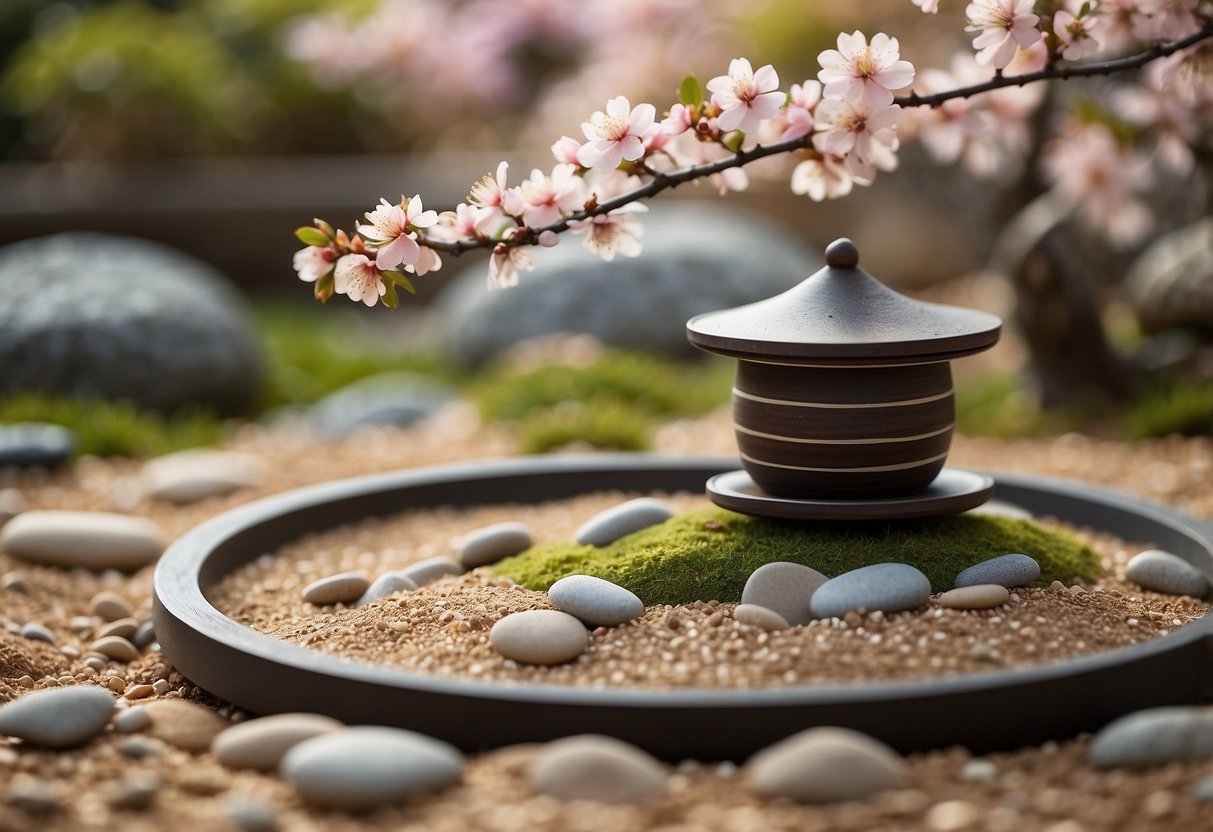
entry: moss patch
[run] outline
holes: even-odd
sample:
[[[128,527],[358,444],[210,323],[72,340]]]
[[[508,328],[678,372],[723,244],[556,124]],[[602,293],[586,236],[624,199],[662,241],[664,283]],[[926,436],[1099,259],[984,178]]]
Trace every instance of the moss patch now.
[[[781,560],[805,564],[831,577],[862,566],[883,562],[906,562],[924,571],[936,592],[951,588],[956,574],[967,567],[994,556],[1015,552],[1029,554],[1041,564],[1041,585],[1057,580],[1068,582],[1075,577],[1093,578],[1099,573],[1098,555],[1073,535],[1031,521],[971,514],[877,525],[795,524],[747,516],[716,508],[708,508],[679,516],[600,548],[564,542],[542,544],[498,564],[495,572],[534,590],[545,590],[561,577],[572,574],[586,574],[608,579],[635,592],[647,605],[688,603],[698,600],[738,601],[748,575],[761,565]]]

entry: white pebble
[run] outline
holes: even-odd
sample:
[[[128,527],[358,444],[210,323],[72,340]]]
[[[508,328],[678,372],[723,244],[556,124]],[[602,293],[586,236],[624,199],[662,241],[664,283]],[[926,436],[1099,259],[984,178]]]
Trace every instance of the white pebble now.
[[[464,536],[459,545],[459,561],[466,570],[495,563],[505,558],[521,553],[533,545],[533,538],[530,530],[524,523],[512,521],[495,524],[476,530]]]
[[[578,529],[574,538],[578,544],[600,547],[608,545],[623,537],[654,525],[664,522],[674,516],[674,512],[665,504],[652,498],[638,498],[602,511],[592,517]]]
[[[362,572],[343,572],[316,580],[304,588],[302,595],[304,601],[317,605],[330,605],[340,603],[350,603],[360,598],[369,589],[369,582]]]
[[[112,695],[100,687],[89,685],[82,685],[41,690],[27,694],[0,706],[0,734],[21,738],[34,744],[52,748],[68,748],[82,744],[101,731],[109,722],[115,710],[115,701]]]
[[[748,782],[760,794],[775,797],[785,797],[806,803],[830,803],[849,800],[860,800],[879,792],[900,787],[904,784],[906,776],[902,760],[892,749],[871,737],[848,729],[833,727],[817,727],[800,732],[759,752],[746,763],[745,771]]]
[[[211,744],[211,750],[221,764],[232,768],[253,769],[265,771],[274,770],[289,749],[308,739],[341,730],[342,723],[330,717],[311,713],[284,713],[247,721],[225,729],[216,736]]]
[[[1185,560],[1174,554],[1158,550],[1147,550],[1136,555],[1127,562],[1126,571],[1127,578],[1145,589],[1173,595],[1183,595],[1201,598],[1209,594],[1210,588],[1209,580],[1202,572]]]
[[[667,791],[667,769],[647,752],[617,739],[599,735],[577,735],[550,742],[541,748],[529,766],[528,778],[535,791],[563,800],[587,800],[610,804],[639,803],[655,799]]]
[[[17,557],[40,564],[63,567],[82,567],[96,571],[112,568],[123,570],[137,569],[157,559],[164,549],[163,537],[157,526],[145,518],[101,512],[61,511],[30,511],[17,515],[0,529],[0,548]]]
[[[414,563],[397,573],[414,582],[417,587],[426,586],[446,576],[456,576],[461,575],[466,571],[461,565],[450,558],[443,556],[437,556]]]
[[[575,617],[557,610],[530,610],[507,615],[495,623],[490,632],[490,641],[494,649],[505,658],[528,664],[551,665],[570,661],[580,656],[588,644],[588,634],[584,625]]]

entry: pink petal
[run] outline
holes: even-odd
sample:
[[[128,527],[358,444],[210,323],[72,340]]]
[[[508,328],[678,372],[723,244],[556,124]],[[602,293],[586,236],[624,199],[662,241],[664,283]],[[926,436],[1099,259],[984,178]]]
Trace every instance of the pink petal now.
[[[647,103],[641,103],[634,108],[631,113],[628,120],[629,132],[636,134],[640,134],[649,128],[654,123],[656,112],[654,105]]]
[[[606,108],[606,113],[613,119],[623,119],[627,118],[631,109],[628,99],[624,96],[618,96],[608,101]]]
[[[622,158],[631,161],[641,158],[644,154],[644,145],[640,137],[629,135],[623,138],[618,144]]]
[[[757,89],[761,91],[766,92],[777,90],[779,86],[779,81],[778,76],[772,65],[768,64],[760,68],[754,75],[754,82]]]
[[[426,210],[412,220],[412,225],[419,228],[425,228],[434,225],[438,220],[438,215],[436,211],[432,210]]]
[[[722,93],[731,92],[732,88],[732,79],[728,76],[717,76],[708,81],[706,85],[706,89],[714,93]]]
[[[737,58],[730,61],[729,74],[733,79],[741,76],[753,77],[753,73],[752,66],[747,58]]]
[[[620,142],[611,142],[609,143],[603,143],[609,145],[603,151],[592,167],[597,170],[612,170],[618,167],[623,158],[623,144]]]
[[[402,263],[406,265],[412,265],[420,254],[420,248],[414,239],[406,235],[402,235],[377,251],[375,263],[379,269],[391,269]]]
[[[592,168],[601,157],[606,147],[610,143],[600,140],[596,140],[583,145],[577,150],[577,161],[582,167]]]
[[[787,99],[785,94],[780,91],[776,91],[761,94],[751,102],[751,106],[761,119],[768,119],[774,117],[783,107]]]
[[[837,40],[838,50],[845,58],[849,60],[853,58],[856,53],[867,46],[867,39],[861,31],[857,30],[850,34],[840,33]]]
[[[717,124],[720,129],[725,132],[730,132],[737,129],[742,122],[748,110],[746,107],[739,102],[730,107],[724,109],[717,120]]]
[[[894,90],[903,88],[911,84],[915,76],[915,69],[909,61],[899,61],[890,67],[873,74],[872,79],[887,89]]]
[[[850,70],[851,62],[843,57],[837,50],[826,50],[818,54],[818,62],[823,68],[818,74],[818,78],[824,82],[836,76],[842,76],[851,77],[854,73]],[[822,77],[827,73],[831,74],[827,77]]]

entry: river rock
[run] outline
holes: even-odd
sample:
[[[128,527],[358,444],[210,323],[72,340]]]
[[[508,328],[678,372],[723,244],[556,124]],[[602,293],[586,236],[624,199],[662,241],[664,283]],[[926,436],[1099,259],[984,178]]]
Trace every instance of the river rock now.
[[[463,537],[459,547],[459,557],[461,565],[468,570],[495,563],[505,558],[521,553],[533,545],[533,539],[530,529],[523,523],[512,521],[494,524],[474,531]]]
[[[159,776],[151,772],[136,772],[109,786],[106,790],[106,801],[111,808],[126,811],[139,811],[149,807],[163,786],[163,782]]]
[[[115,710],[115,698],[104,689],[90,684],[68,687],[45,689],[26,694],[0,707],[0,734],[21,738],[34,744],[51,748],[68,748],[83,744],[102,730],[109,722]]]
[[[664,522],[672,517],[674,513],[666,504],[651,498],[637,498],[600,512],[592,517],[578,529],[575,539],[578,544],[600,547],[605,546],[627,535]]]
[[[50,644],[55,643],[54,635],[48,628],[41,624],[36,622],[28,622],[21,627],[20,633],[22,637],[29,640],[40,641]]]
[[[397,593],[410,592],[418,588],[415,582],[399,573],[391,572],[379,576],[359,598],[354,602],[354,606],[361,607]]]
[[[872,737],[849,729],[834,727],[817,727],[800,732],[757,753],[747,762],[744,773],[751,787],[760,794],[772,797],[786,797],[800,802],[820,804],[863,799],[882,791],[901,787],[906,779],[904,764],[895,751]]]
[[[224,496],[243,489],[256,486],[260,480],[260,463],[255,457],[235,452],[199,449],[192,449],[171,454],[148,461],[141,469],[140,476],[144,491],[152,498],[178,504],[187,504],[218,496]]]
[[[1013,553],[988,559],[967,568],[957,575],[953,585],[958,588],[987,584],[997,584],[1009,588],[1030,585],[1040,577],[1040,566],[1035,559],[1025,554]]]
[[[81,567],[97,571],[106,569],[133,570],[156,560],[164,549],[163,537],[156,525],[144,518],[101,512],[61,511],[27,511],[15,517],[0,529],[0,548],[15,556],[31,562],[60,567]]]
[[[791,625],[784,617],[774,610],[761,605],[744,603],[738,605],[733,612],[733,618],[739,623],[760,628],[769,631],[779,631],[788,629]]]
[[[1129,560],[1126,567],[1126,574],[1129,579],[1143,588],[1149,590],[1174,595],[1202,598],[1208,595],[1211,587],[1208,579],[1202,572],[1180,557],[1171,553],[1159,550],[1149,550],[1138,553]]]
[[[741,601],[743,605],[756,605],[775,611],[790,625],[807,624],[813,617],[810,608],[810,601],[816,590],[828,580],[827,576],[807,566],[789,562],[776,562],[763,565],[754,571],[747,580],[742,593]]]
[[[999,584],[979,584],[950,590],[941,594],[938,600],[940,606],[948,608],[966,610],[981,610],[994,608],[1008,602],[1010,593],[1007,588]]]
[[[139,650],[131,642],[124,638],[116,636],[107,636],[93,641],[89,646],[90,651],[101,654],[116,661],[129,662],[137,660],[141,655]]]
[[[1097,768],[1127,767],[1138,768],[1157,766],[1179,761],[1199,761],[1213,758],[1213,711],[1200,707],[1161,707],[1140,711],[1124,716],[1110,723],[1096,734],[1089,748],[1088,755],[1090,763]]]
[[[67,461],[76,450],[76,437],[72,431],[59,425],[42,423],[28,422],[0,426],[0,467],[52,467]]]
[[[275,832],[278,828],[278,817],[274,806],[254,796],[241,794],[229,796],[224,805],[224,815],[228,822],[241,832]]]
[[[494,649],[505,658],[528,664],[552,665],[570,661],[580,656],[588,644],[588,634],[584,625],[572,615],[556,610],[530,610],[510,614],[497,621],[490,630],[490,640]]]
[[[132,640],[138,629],[139,624],[136,619],[128,617],[126,618],[120,618],[102,626],[96,633],[96,638],[103,638],[109,636],[115,636],[133,641]]]
[[[329,395],[312,406],[309,412],[309,420],[318,430],[331,437],[339,437],[366,426],[390,426],[405,427],[432,415],[456,396],[451,389],[432,380],[418,375],[392,372],[367,377]]]
[[[117,620],[131,618],[134,614],[132,607],[124,598],[109,590],[104,590],[91,597],[89,604],[89,608],[92,615],[96,616],[106,622],[112,622]]]
[[[558,609],[576,617],[586,624],[593,626],[616,626],[642,616],[645,608],[640,598],[625,588],[606,580],[586,575],[570,575],[555,582],[548,590],[549,601]]]
[[[366,576],[360,572],[353,571],[340,573],[318,579],[304,588],[302,595],[304,601],[317,605],[330,605],[340,603],[350,603],[359,599],[368,589],[370,584]]]
[[[1207,334],[1213,326],[1213,217],[1205,217],[1159,238],[1141,253],[1133,263],[1126,277],[1125,286],[1132,300],[1132,307],[1145,331],[1151,333],[1176,328],[1195,329]]]
[[[389,727],[359,726],[311,738],[294,746],[284,755],[279,766],[280,776],[293,783],[305,800],[326,807],[360,811],[382,804],[402,802],[412,795],[445,787],[460,780],[464,760],[459,751],[448,744],[414,732]]]
[[[930,582],[922,572],[910,565],[899,563],[882,563],[863,567],[841,574],[823,584],[811,597],[811,612],[815,618],[843,617],[847,612],[863,608],[869,612],[880,611],[888,613],[912,609],[925,603],[931,594]]]
[[[137,705],[122,710],[113,719],[113,730],[119,733],[135,733],[143,730],[151,724],[151,718],[144,705]]]
[[[289,749],[310,738],[337,731],[344,727],[342,723],[330,717],[311,713],[284,713],[247,721],[227,728],[217,735],[211,745],[211,750],[220,763],[231,768],[243,768],[270,771],[277,768],[282,758]]]
[[[159,699],[144,706],[150,719],[148,734],[169,744],[190,752],[200,753],[209,749],[216,736],[228,726],[228,722],[206,707],[180,699]]]
[[[565,738],[548,743],[539,750],[528,768],[528,780],[535,791],[563,800],[587,800],[611,804],[642,803],[659,797],[666,791],[667,773],[665,767],[649,754],[634,746],[614,738],[598,735],[580,735]]]
[[[461,565],[448,557],[442,556],[436,556],[415,563],[399,571],[400,575],[414,582],[417,587],[426,586],[448,575],[453,576],[462,575],[465,571]]]

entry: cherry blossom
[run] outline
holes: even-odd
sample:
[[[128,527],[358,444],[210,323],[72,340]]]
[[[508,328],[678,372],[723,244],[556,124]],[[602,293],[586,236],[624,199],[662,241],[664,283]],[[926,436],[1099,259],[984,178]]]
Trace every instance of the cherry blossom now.
[[[687,107],[680,103],[676,103],[671,108],[668,115],[660,124],[662,132],[670,136],[677,136],[691,129],[698,119],[696,109]]]
[[[1201,24],[1199,13],[1200,0],[1135,0],[1135,11],[1132,19],[1134,36],[1142,42],[1169,41],[1178,40],[1197,31]]]
[[[551,146],[552,154],[558,163],[578,165],[578,154],[583,144],[570,136],[563,136]]]
[[[776,115],[785,103],[787,97],[778,90],[779,82],[777,73],[771,65],[765,65],[755,72],[747,58],[737,58],[730,62],[728,75],[714,77],[705,86],[712,94],[712,102],[722,111],[717,118],[718,127],[725,132],[737,130],[747,133],[755,132],[763,121]]]
[[[448,240],[454,240],[462,238],[474,238],[478,235],[477,226],[480,216],[480,209],[466,203],[460,202],[454,210],[441,213],[431,233],[437,237]]]
[[[822,86],[818,81],[807,80],[802,84],[793,84],[790,90],[788,104],[783,113],[785,125],[778,138],[779,141],[786,141],[808,135],[813,129],[813,112],[822,96]]]
[[[528,226],[537,227],[549,225],[558,221],[564,216],[583,207],[585,200],[583,179],[577,174],[577,167],[569,164],[559,164],[553,170],[550,177],[538,169],[534,169],[529,180],[524,181],[521,186],[521,198],[524,204],[522,211],[523,222]]]
[[[382,277],[382,272],[367,255],[350,253],[345,255],[338,260],[335,267],[335,291],[339,294],[347,295],[352,301],[364,303],[368,307],[374,306],[380,297],[386,293],[387,289]]]
[[[423,276],[429,272],[441,270],[442,262],[440,257],[436,251],[431,248],[425,246],[421,246],[418,258],[414,263],[405,269],[419,276]]]
[[[644,140],[650,133],[658,129],[654,122],[657,111],[652,104],[642,103],[632,108],[628,99],[622,95],[608,101],[605,111],[598,111],[591,116],[590,120],[581,125],[588,142],[577,151],[577,160],[582,166],[598,170],[610,170],[616,168],[623,160],[633,161],[644,155]]]
[[[506,213],[503,206],[507,191],[508,163],[502,160],[497,168],[495,174],[486,174],[474,183],[469,192],[467,201],[480,211],[475,225],[478,232],[492,236],[500,229]]]
[[[793,171],[791,179],[791,189],[795,194],[808,196],[814,201],[843,197],[851,192],[854,179],[848,173],[844,159],[824,154],[818,158],[807,159],[797,164]]]
[[[303,249],[296,251],[293,257],[293,264],[300,280],[307,282],[315,282],[333,270],[336,253],[331,246],[308,246]]]
[[[827,50],[820,53],[817,59],[823,68],[818,74],[818,78],[824,85],[824,95],[828,97],[841,97],[849,101],[855,101],[866,96],[873,104],[881,105],[893,103],[893,90],[904,88],[912,83],[915,69],[910,62],[900,59],[898,40],[880,32],[874,35],[870,44],[863,33],[857,30],[851,34],[840,33],[837,39],[838,50]]]
[[[1006,67],[1015,56],[1017,48],[1027,48],[1042,38],[1041,33],[1036,27],[1040,17],[1032,13],[1033,0],[974,0],[966,8],[967,25],[965,30],[981,32],[972,42],[972,46],[978,50],[977,59],[979,64],[1000,68]]]
[[[895,152],[898,147],[896,124],[900,111],[899,105],[873,105],[869,100],[862,98],[857,101],[827,98],[816,108],[815,125],[818,131],[813,137],[813,147],[825,154],[845,158],[848,172],[856,180],[873,180],[876,169],[893,170],[897,163]]]
[[[1099,23],[1099,18],[1091,15],[1077,17],[1068,10],[1062,9],[1054,13],[1053,22],[1054,32],[1063,47],[1061,54],[1066,60],[1082,60],[1095,54],[1099,49],[1100,43],[1094,38],[1094,32]]]
[[[489,262],[487,285],[490,289],[507,288],[518,284],[518,270],[531,271],[534,267],[533,257],[527,248],[519,246],[508,246],[504,244],[498,244],[494,249]]]
[[[573,234],[585,234],[584,243],[585,247],[607,261],[612,261],[617,253],[633,258],[640,254],[641,246],[639,241],[644,229],[640,222],[630,215],[634,213],[648,211],[647,206],[639,203],[631,203],[607,214],[600,214],[588,219],[572,221],[570,225]]]
[[[1134,31],[1138,0],[1100,0],[1098,10],[1101,21],[1101,33],[1104,50],[1116,54],[1123,53],[1139,45],[1139,40]]]
[[[1144,84],[1117,91],[1112,98],[1112,104],[1118,115],[1133,124],[1152,131],[1157,143],[1158,157],[1163,166],[1178,175],[1185,176],[1192,172],[1195,162],[1192,144],[1197,138],[1199,128],[1194,113],[1174,96],[1164,89],[1156,89]],[[1147,73],[1147,78],[1158,75],[1156,73]]]
[[[376,263],[380,269],[391,269],[401,264],[412,265],[419,255],[419,248],[415,238],[417,230],[427,228],[435,224],[438,219],[437,212],[424,210],[421,197],[416,195],[410,199],[402,199],[400,204],[392,205],[382,198],[380,206],[364,215],[371,223],[359,225],[356,229],[368,242],[377,248]]]
[[[939,0],[911,0],[915,6],[918,6],[923,13],[935,14],[938,12]]]
[[[705,164],[723,159],[733,155],[732,151],[714,141],[702,140],[693,133],[687,132],[675,138],[670,148],[670,154],[675,164],[681,167]],[[733,168],[711,175],[710,179],[722,197],[730,191],[738,192],[746,190],[749,184],[749,177],[745,170],[738,168]]]

